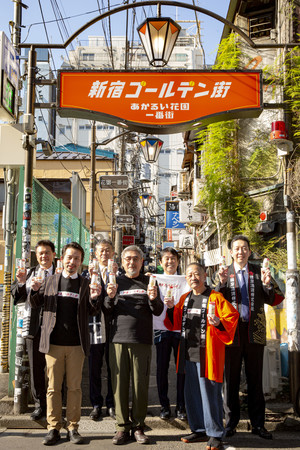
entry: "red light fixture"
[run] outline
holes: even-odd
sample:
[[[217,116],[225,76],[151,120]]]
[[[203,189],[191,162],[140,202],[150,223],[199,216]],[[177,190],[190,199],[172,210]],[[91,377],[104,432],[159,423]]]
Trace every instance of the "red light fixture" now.
[[[285,139],[289,138],[287,136],[287,135],[285,123],[284,121],[273,121],[271,127],[272,125],[272,130],[270,136],[270,140]]]
[[[267,211],[261,211],[259,217],[261,222],[267,221],[268,217],[268,215]]]

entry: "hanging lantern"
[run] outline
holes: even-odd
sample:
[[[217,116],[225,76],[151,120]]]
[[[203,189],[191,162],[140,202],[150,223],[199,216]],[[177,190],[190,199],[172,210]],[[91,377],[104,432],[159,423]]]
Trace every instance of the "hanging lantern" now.
[[[152,163],[157,161],[159,154],[163,144],[163,141],[155,137],[151,136],[147,137],[148,138],[143,139],[139,142],[141,146],[146,162]]]
[[[179,25],[170,18],[164,18],[158,17],[156,18],[148,18],[137,28],[142,44],[146,53],[150,64],[156,67],[164,67],[168,62],[181,29]]]
[[[141,201],[144,208],[148,208],[151,200],[152,198],[152,194],[148,194],[144,193],[145,194],[141,194],[139,197]]]

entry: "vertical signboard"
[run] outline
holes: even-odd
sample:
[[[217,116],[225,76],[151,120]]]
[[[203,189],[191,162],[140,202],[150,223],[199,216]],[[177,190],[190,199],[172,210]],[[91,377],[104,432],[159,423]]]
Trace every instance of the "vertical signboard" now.
[[[185,225],[179,221],[179,201],[168,201],[166,202],[165,211],[165,227],[171,229],[176,229],[185,228]]]
[[[0,77],[1,81],[0,86],[0,98],[1,102],[0,113],[0,119],[6,121],[17,118],[18,98],[19,68],[19,59],[18,54],[9,40],[2,30],[0,33]]]

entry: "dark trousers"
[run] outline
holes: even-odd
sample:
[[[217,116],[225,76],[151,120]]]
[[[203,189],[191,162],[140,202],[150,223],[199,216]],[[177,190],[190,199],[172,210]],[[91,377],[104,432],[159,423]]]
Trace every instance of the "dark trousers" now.
[[[235,428],[240,420],[240,412],[239,391],[242,360],[244,359],[248,393],[248,411],[250,422],[253,427],[263,427],[265,418],[265,403],[262,386],[263,360],[264,346],[260,344],[252,344],[248,342],[248,324],[239,322],[240,342],[240,347],[226,346],[225,353],[224,390],[224,407],[226,427]]]
[[[33,339],[26,338],[26,346],[29,362],[30,372],[31,382],[30,380],[31,391],[32,397],[36,408],[40,407],[46,412],[46,384],[45,373],[46,365],[45,354],[40,352],[39,349],[41,331],[40,328],[37,334]]]
[[[114,403],[112,387],[111,380],[111,373],[109,363],[109,344],[103,344],[93,344],[90,346],[89,365],[89,376],[90,396],[90,400],[93,407],[97,406],[102,409],[103,403],[103,397],[101,393],[102,387],[101,371],[102,371],[103,360],[104,354],[107,368],[107,392],[106,399],[105,403],[107,408],[114,407]]]
[[[123,431],[127,432],[137,428],[144,429],[148,403],[148,392],[151,362],[151,358],[152,346],[148,344],[126,344],[112,343],[110,346],[110,359],[112,375],[112,383],[114,395],[117,426],[116,427],[117,431]],[[130,411],[129,395],[130,387],[131,382],[132,405]]]
[[[162,338],[162,339],[159,343],[155,344],[156,348],[156,375],[158,392],[160,403],[162,407],[169,408],[170,404],[168,396],[168,376],[169,364],[171,356],[172,350],[173,350],[175,365],[176,366],[177,357],[179,345],[179,333],[172,332],[168,332],[166,336]],[[184,385],[185,375],[181,373],[177,373],[177,391],[176,406],[184,406]]]

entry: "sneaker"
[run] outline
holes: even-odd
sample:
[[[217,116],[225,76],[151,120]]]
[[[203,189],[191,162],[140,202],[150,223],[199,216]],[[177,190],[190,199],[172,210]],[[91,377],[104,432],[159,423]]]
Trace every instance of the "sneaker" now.
[[[181,437],[181,441],[187,443],[201,442],[205,442],[208,440],[208,436],[203,432],[192,432],[191,434]]]
[[[43,445],[55,445],[60,439],[60,432],[56,429],[51,429],[44,438],[42,442]]]

